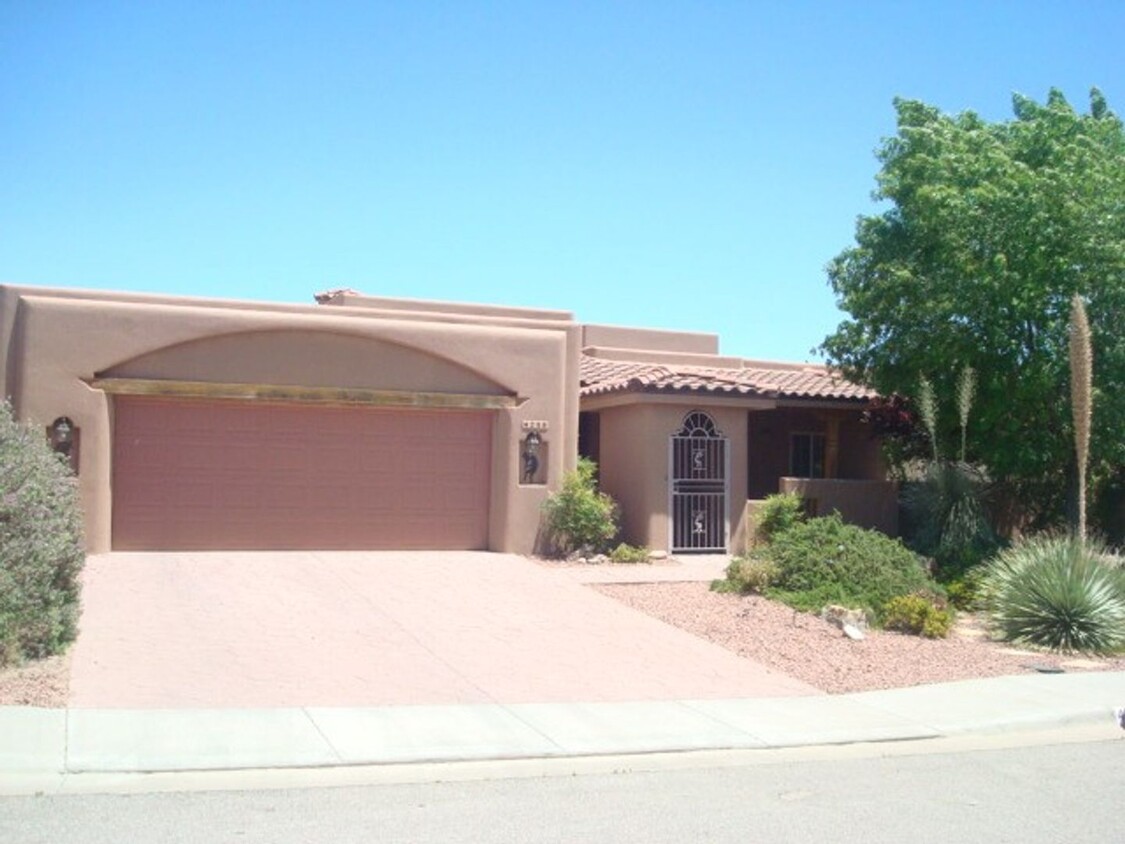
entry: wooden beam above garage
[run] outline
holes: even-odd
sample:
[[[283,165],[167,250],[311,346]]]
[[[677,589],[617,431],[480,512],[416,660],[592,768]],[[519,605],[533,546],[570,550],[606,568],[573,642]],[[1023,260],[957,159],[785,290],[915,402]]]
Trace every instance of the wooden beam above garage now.
[[[526,400],[516,396],[491,394],[471,394],[284,385],[274,385],[129,378],[95,378],[87,382],[91,387],[111,394],[183,398],[346,405],[493,410],[519,407]]]

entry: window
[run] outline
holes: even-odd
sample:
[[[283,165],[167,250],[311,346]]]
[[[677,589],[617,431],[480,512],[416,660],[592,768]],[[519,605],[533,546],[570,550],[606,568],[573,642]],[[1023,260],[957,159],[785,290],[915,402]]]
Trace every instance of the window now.
[[[802,478],[824,478],[825,438],[824,434],[802,433],[793,433],[790,439],[790,476]]]

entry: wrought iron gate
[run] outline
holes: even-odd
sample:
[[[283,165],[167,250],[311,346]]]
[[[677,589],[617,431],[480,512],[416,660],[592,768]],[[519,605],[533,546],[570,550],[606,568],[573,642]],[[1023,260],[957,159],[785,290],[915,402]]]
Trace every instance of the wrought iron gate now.
[[[725,552],[727,539],[728,441],[716,428],[709,414],[693,410],[685,417],[682,428],[672,435],[670,447],[670,476],[672,523],[672,551]]]

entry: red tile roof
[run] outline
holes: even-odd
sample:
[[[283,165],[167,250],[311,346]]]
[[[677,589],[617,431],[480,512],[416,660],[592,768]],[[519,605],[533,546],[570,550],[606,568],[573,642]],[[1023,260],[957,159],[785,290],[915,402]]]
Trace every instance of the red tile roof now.
[[[846,380],[822,366],[809,365],[799,367],[780,365],[775,367],[748,361],[742,368],[697,366],[674,363],[647,363],[601,359],[584,353],[582,357],[580,394],[585,397],[624,392],[664,393],[671,392],[688,392],[785,398],[864,400],[876,396],[874,391]]]

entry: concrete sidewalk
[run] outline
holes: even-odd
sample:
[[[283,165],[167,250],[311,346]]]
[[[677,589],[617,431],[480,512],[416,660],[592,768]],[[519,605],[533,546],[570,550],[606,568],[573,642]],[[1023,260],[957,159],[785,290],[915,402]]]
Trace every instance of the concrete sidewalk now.
[[[1055,675],[1025,675],[837,696],[571,704],[486,704],[482,705],[190,710],[136,710],[0,708],[0,794],[61,789],[68,778],[90,773],[171,772],[382,765],[402,763],[566,757],[725,749],[751,749],[915,739],[1105,723],[1107,737],[1118,734],[1112,720],[1112,707],[1125,704],[1125,671]]]

